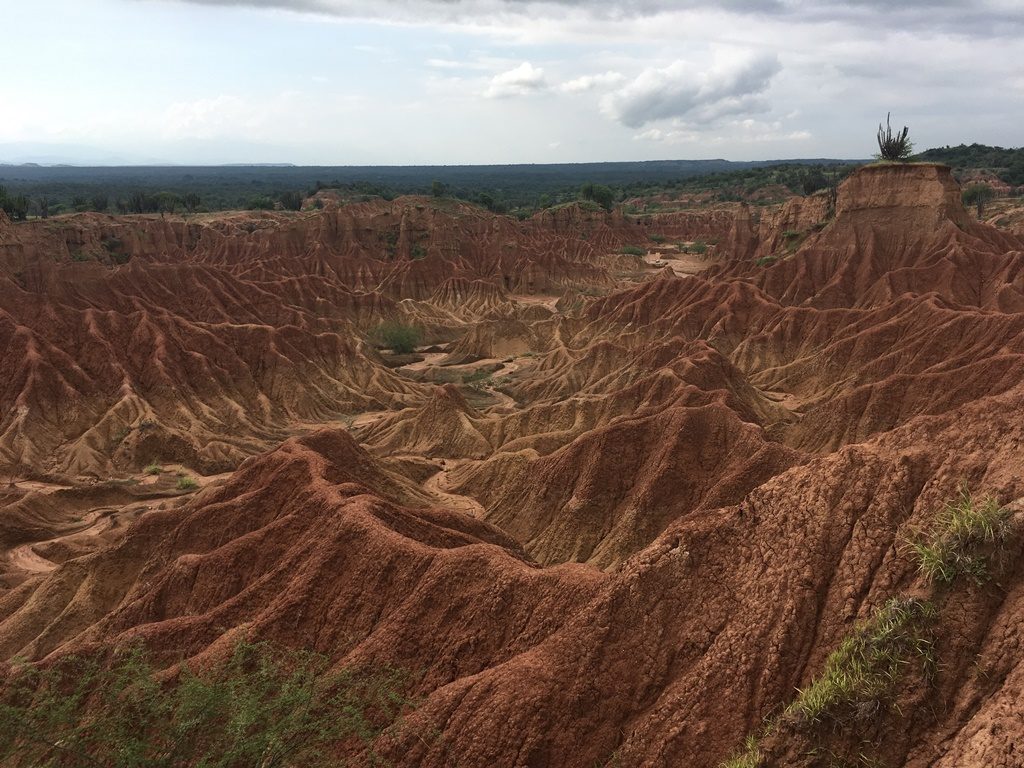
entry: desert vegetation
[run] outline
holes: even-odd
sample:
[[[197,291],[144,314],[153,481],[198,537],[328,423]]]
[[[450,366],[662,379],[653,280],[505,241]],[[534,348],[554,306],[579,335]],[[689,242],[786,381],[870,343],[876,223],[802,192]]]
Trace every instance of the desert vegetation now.
[[[974,496],[964,485],[956,498],[945,503],[937,515],[933,524],[928,530],[920,532],[909,540],[908,544],[917,561],[920,570],[930,581],[949,584],[963,575],[979,583],[988,577],[988,560],[985,549],[1002,541],[1008,533],[1009,513],[993,496]]]
[[[902,678],[913,669],[927,681],[934,675],[936,667],[934,624],[937,618],[936,608],[930,601],[907,597],[893,597],[873,611],[869,618],[857,626],[827,658],[823,670],[807,688],[801,690],[781,714],[767,722],[758,734],[748,735],[739,753],[721,764],[719,768],[758,768],[764,758],[761,740],[787,727],[812,735],[819,726],[831,728],[852,728],[882,714],[891,703]],[[870,758],[864,757],[857,765],[872,765]]]
[[[913,152],[913,145],[908,139],[909,130],[907,126],[893,134],[890,123],[891,113],[887,118],[885,126],[879,125],[877,137],[877,142],[879,149],[879,158],[886,161],[897,162],[904,162],[910,159]]]
[[[327,657],[261,642],[238,641],[227,661],[218,665],[185,666],[169,681],[161,679],[142,646],[123,647],[106,656],[68,655],[43,665],[9,664],[0,685],[0,763],[11,768],[98,768],[175,768],[179,766],[205,766],[209,768],[282,768],[286,766],[336,766],[338,747],[356,741],[367,745],[411,703],[401,693],[407,677],[393,669],[332,670]]]
[[[408,354],[414,351],[419,344],[422,337],[421,331],[415,326],[407,323],[396,321],[388,321],[380,324],[374,331],[374,336],[382,346],[398,354]]]
[[[176,483],[176,489],[183,491],[190,491],[198,488],[198,482],[193,478],[187,475],[180,475]]]

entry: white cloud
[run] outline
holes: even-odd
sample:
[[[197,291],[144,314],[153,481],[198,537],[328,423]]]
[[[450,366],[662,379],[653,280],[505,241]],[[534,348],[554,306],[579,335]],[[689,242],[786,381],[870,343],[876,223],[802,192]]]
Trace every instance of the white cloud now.
[[[637,128],[659,120],[681,118],[691,123],[709,124],[727,116],[767,111],[768,105],[763,96],[773,77],[782,70],[777,56],[768,54],[749,55],[732,51],[721,51],[707,68],[702,69],[686,61],[677,61],[663,68],[647,68],[632,81],[601,99],[601,108],[604,114],[629,127]]]
[[[609,71],[599,74],[582,76],[566,82],[559,86],[560,91],[567,93],[579,93],[606,87],[614,86],[619,84],[627,79],[622,73],[614,71]]]
[[[781,121],[761,121],[750,118],[728,121],[719,126],[711,133],[690,126],[676,119],[663,128],[649,128],[635,135],[633,140],[668,144],[713,145],[736,144],[789,143],[805,142],[812,138],[811,132],[803,129],[787,131]]]
[[[485,98],[505,98],[515,96],[522,96],[548,89],[543,68],[537,68],[528,62],[524,62],[517,67],[493,77],[488,87],[483,94]]]
[[[426,66],[436,69],[462,69],[465,65],[461,62],[449,59],[431,58],[426,61]]]

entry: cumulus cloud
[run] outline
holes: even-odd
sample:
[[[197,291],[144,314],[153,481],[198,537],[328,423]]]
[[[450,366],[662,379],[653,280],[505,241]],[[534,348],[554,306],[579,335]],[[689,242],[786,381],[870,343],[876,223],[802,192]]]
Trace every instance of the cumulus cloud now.
[[[663,68],[648,68],[633,80],[601,99],[601,108],[604,114],[631,128],[638,128],[656,121],[676,118],[697,124],[710,124],[723,117],[760,112],[769,108],[764,96],[773,78],[782,70],[777,56],[768,54],[750,55],[721,54],[704,70],[686,61],[677,61]]]
[[[548,85],[544,75],[544,68],[537,68],[528,62],[524,62],[515,68],[492,77],[490,84],[483,94],[487,98],[503,98],[526,95],[547,89]]]
[[[621,73],[613,71],[609,71],[601,74],[588,75],[582,76],[566,82],[559,86],[559,90],[566,93],[580,93],[600,88],[608,87],[617,85],[625,81],[626,77]]]

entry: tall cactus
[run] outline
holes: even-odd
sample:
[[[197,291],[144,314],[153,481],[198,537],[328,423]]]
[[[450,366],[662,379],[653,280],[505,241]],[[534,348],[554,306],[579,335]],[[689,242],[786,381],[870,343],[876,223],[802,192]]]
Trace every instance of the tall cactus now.
[[[912,153],[913,145],[908,139],[909,129],[904,125],[902,132],[892,133],[890,123],[891,113],[888,113],[885,128],[880,123],[878,131],[877,139],[880,152],[879,159],[890,161],[907,161]]]

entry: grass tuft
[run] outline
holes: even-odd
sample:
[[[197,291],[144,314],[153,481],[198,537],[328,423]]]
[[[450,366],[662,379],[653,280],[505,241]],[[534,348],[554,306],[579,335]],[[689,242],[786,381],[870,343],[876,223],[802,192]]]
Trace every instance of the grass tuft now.
[[[757,768],[761,765],[762,757],[763,757],[757,737],[752,734],[746,737],[742,751],[728,760],[720,764],[719,768]]]
[[[1007,533],[1010,511],[1000,505],[993,496],[974,497],[964,485],[956,498],[944,504],[930,530],[910,539],[907,544],[917,559],[920,572],[933,582],[951,583],[960,576],[968,576],[980,584],[988,577],[988,559],[978,551],[981,547],[1002,541]]]
[[[146,466],[143,471],[147,475],[160,475],[163,471],[162,467],[158,464],[154,462]]]
[[[815,724],[827,719],[842,720],[845,714],[853,713],[857,720],[870,716],[880,709],[906,668],[915,661],[919,662],[926,675],[932,674],[935,665],[933,641],[927,626],[935,617],[935,610],[931,603],[913,598],[891,598],[829,656],[822,674],[788,706],[784,714],[804,723]]]

